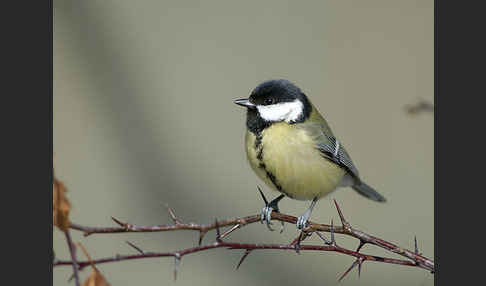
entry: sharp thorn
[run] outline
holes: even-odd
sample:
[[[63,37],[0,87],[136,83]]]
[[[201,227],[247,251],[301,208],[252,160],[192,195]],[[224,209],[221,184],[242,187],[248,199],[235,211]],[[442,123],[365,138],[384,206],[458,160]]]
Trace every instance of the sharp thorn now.
[[[358,262],[358,277],[360,278],[361,269],[363,261],[360,260],[359,264]]]
[[[141,254],[145,254],[144,251],[135,245],[128,241],[126,241],[126,243],[136,250]]]
[[[119,225],[126,228],[127,225],[114,217],[111,217],[112,220]]]
[[[294,247],[297,254],[300,254],[300,246],[302,231],[297,238],[297,242],[296,242]]]
[[[362,240],[360,240],[360,243],[358,247],[357,248],[356,252],[359,252],[362,247],[367,243]]]
[[[246,258],[250,253],[253,250],[247,249],[244,254],[241,258],[239,262],[236,267],[236,270],[238,270],[241,265]]]
[[[419,255],[418,245],[416,236],[414,236],[415,248],[415,254]]]
[[[222,234],[221,235],[220,237],[221,239],[225,237],[231,233],[232,232],[241,227],[241,225],[239,224],[234,225],[231,229],[230,229],[226,231]]]
[[[174,280],[175,282],[177,278],[177,274],[178,270],[181,260],[180,256],[177,252],[176,255],[174,257]]]
[[[200,245],[201,247],[202,241],[204,237],[207,232],[206,231],[202,231],[200,230],[199,238],[198,243],[199,247]]]
[[[261,196],[265,203],[265,206],[269,205],[268,204],[268,202],[262,191],[258,185],[257,188],[259,192],[260,192]]]
[[[297,238],[296,237],[295,249],[298,255],[299,253],[300,255],[300,250],[301,242],[307,238],[307,237],[312,235],[312,233],[310,233],[310,234],[303,231],[301,231],[301,232]]]
[[[315,232],[324,242],[325,244],[330,245],[333,243],[326,238],[320,233],[319,232]]]
[[[174,212],[169,206],[167,203],[166,206],[168,213],[174,224],[176,224],[176,225],[181,223],[177,217],[176,216]]]
[[[297,244],[298,237],[294,239],[288,246],[290,247],[291,246],[295,246],[296,242]]]
[[[72,279],[76,278],[75,277],[75,274],[74,273],[72,274],[71,275],[67,282],[68,282],[68,283],[72,281]],[[82,270],[82,266],[81,268],[78,264],[78,270]]]
[[[349,226],[349,224],[344,217],[344,216],[335,198],[334,201],[334,202],[340,218],[342,224],[344,228],[348,228]]]
[[[219,225],[217,219],[215,219],[216,236],[216,241],[219,242],[223,241],[221,239],[221,237]]]
[[[357,265],[359,260],[354,261],[353,263],[339,279],[338,281],[341,281],[353,268]]]
[[[333,221],[331,218],[331,244],[335,245],[334,229]]]

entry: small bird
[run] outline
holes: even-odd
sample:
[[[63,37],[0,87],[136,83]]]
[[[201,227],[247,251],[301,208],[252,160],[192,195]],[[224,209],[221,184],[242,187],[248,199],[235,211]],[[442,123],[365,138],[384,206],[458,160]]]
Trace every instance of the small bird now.
[[[246,107],[247,112],[245,144],[248,161],[254,172],[271,188],[282,194],[273,200],[262,209],[261,220],[266,222],[267,226],[271,231],[270,222],[272,211],[279,211],[278,202],[286,196],[292,199],[301,200],[313,200],[303,215],[299,217],[296,225],[298,229],[304,229],[317,201],[321,198],[340,187],[351,187],[360,194],[374,201],[385,202],[385,198],[360,179],[358,171],[342,144],[333,134],[328,124],[308,98],[297,86],[286,79],[264,81],[251,92],[250,98],[234,100],[236,104]]]

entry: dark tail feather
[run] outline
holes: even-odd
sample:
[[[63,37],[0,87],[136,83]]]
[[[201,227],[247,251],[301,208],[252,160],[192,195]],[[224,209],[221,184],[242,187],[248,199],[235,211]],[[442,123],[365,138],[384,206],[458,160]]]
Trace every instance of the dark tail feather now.
[[[380,202],[385,202],[386,200],[384,197],[377,192],[371,187],[363,182],[362,181],[360,185],[354,185],[352,188],[360,194],[372,200]]]

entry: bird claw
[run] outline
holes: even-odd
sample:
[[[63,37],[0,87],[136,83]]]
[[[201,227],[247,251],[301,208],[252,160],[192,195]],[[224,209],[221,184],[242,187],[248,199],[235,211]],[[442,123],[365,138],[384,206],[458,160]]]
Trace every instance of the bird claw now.
[[[285,225],[283,221],[281,221],[281,224],[280,233],[284,233],[283,232],[285,228]]]
[[[299,217],[298,217],[296,225],[297,227],[297,229],[301,230],[305,228],[308,220],[309,218],[309,216],[305,214],[303,215]]]
[[[316,198],[315,197],[312,201],[310,206],[309,207],[302,216],[298,217],[296,224],[297,228],[297,229],[301,230],[305,228],[308,220],[316,203],[318,199]]]
[[[272,225],[271,220],[271,213],[272,213],[274,209],[270,206],[266,206],[262,209],[261,216],[261,222],[262,224],[265,220],[267,228],[271,231],[275,231],[274,230],[270,225]]]
[[[267,227],[270,231],[274,231],[274,229],[269,225],[273,224],[271,222],[271,215],[273,211],[279,212],[278,203],[284,196],[283,194],[272,200],[269,204],[265,197],[262,191],[261,191],[259,187],[258,189],[265,203],[265,207],[262,210],[260,219],[261,223],[266,222]],[[283,221],[282,223],[282,227],[280,231],[281,233],[283,230]]]

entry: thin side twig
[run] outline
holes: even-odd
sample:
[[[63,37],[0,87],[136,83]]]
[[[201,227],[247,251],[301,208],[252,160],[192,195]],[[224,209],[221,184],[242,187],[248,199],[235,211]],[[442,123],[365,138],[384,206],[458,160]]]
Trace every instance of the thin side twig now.
[[[71,257],[71,264],[73,268],[73,276],[75,280],[75,284],[76,286],[80,286],[80,283],[78,271],[79,263],[77,262],[76,255],[75,245],[73,244],[69,230],[68,230],[64,232],[65,234],[69,249]]]

